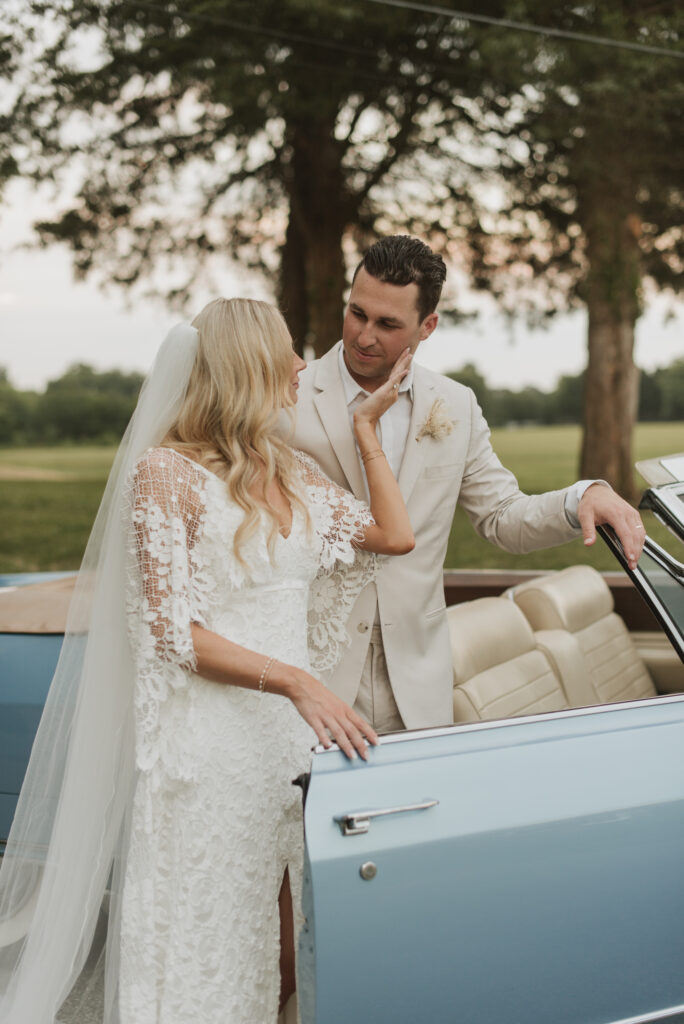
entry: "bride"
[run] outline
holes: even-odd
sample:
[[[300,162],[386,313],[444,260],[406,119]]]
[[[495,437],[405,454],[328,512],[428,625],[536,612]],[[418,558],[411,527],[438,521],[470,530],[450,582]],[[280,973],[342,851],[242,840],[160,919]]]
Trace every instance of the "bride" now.
[[[93,935],[106,926],[101,965],[105,981],[95,1019],[118,1024],[269,1024],[294,989],[294,935],[301,925],[302,795],[291,781],[308,768],[312,744],[336,742],[348,757],[365,759],[377,738],[371,727],[319,680],[335,663],[346,641],[345,623],[356,595],[375,573],[376,554],[399,554],[411,550],[414,540],[401,495],[376,437],[377,420],[394,402],[411,359],[408,351],[398,360],[388,382],[355,410],[354,428],[369,487],[370,509],[330,481],[311,459],[282,441],[278,419],[296,400],[298,373],[303,367],[279,312],[265,302],[217,299],[188,324],[174,328],[161,348],[117,457],[80,573],[63,649],[38,733],[0,875],[0,1018],[4,1024],[44,1024],[85,1019],[79,979],[85,964],[94,975]],[[27,930],[15,925],[22,916],[31,920]],[[106,893],[108,915],[99,910]]]

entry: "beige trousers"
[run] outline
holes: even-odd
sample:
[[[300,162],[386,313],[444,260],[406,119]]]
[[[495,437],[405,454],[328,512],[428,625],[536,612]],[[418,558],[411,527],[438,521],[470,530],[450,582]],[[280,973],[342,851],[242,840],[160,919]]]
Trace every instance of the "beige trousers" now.
[[[296,993],[294,993],[290,998],[278,1018],[278,1024],[298,1024],[298,1011]]]
[[[371,638],[358,693],[353,708],[362,717],[380,734],[401,730],[405,728],[392,691],[387,668],[380,624],[376,621],[372,627]]]

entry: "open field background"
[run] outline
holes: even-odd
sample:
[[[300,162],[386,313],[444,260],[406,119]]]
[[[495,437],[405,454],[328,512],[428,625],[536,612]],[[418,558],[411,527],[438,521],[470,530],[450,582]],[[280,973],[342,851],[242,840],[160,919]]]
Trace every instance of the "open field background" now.
[[[112,447],[64,447],[48,448],[0,448],[0,573],[77,569],[116,449]],[[499,429],[492,432],[494,446],[503,463],[516,474],[523,489],[531,493],[561,487],[575,479],[580,439],[579,427],[563,427]],[[615,562],[600,541],[594,550],[584,548],[581,541],[525,556],[510,555],[477,538],[464,513],[459,508],[453,524],[445,565],[449,568],[554,569],[581,562],[606,570],[615,569]],[[646,458],[684,450],[684,422],[638,425],[635,440],[635,458]],[[670,535],[648,515],[646,528],[654,538],[672,550]]]

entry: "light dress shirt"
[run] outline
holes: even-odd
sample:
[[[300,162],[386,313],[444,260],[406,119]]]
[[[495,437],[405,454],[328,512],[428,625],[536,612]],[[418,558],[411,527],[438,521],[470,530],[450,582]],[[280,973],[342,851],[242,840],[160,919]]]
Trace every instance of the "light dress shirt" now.
[[[400,384],[398,399],[381,417],[378,423],[379,435],[379,442],[386,456],[395,478],[398,476],[408,436],[413,399],[413,378],[414,374],[412,361],[409,371]],[[353,432],[353,415],[355,410],[370,394],[357,383],[351,375],[345,363],[343,345],[339,344],[338,363],[351,427]],[[568,488],[565,498],[565,514],[571,526],[578,527],[577,509],[580,501],[587,488],[594,483],[608,484],[599,480],[580,480]],[[368,498],[368,489],[366,484],[366,495]]]
[[[400,383],[397,401],[382,415],[378,423],[379,442],[386,456],[395,478],[398,476],[408,436],[413,399],[413,364],[411,363],[409,371]],[[344,358],[342,344],[338,352],[339,367],[351,426],[353,431],[353,412],[370,394],[355,381],[347,368]]]

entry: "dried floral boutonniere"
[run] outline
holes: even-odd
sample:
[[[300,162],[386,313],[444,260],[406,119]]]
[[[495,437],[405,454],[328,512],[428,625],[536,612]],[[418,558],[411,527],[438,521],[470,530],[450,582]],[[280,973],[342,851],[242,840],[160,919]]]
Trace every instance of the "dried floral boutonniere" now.
[[[449,418],[446,404],[442,398],[437,398],[431,407],[429,412],[415,439],[419,442],[425,437],[429,437],[435,440],[440,440],[448,435],[452,432],[454,425],[454,421]]]

